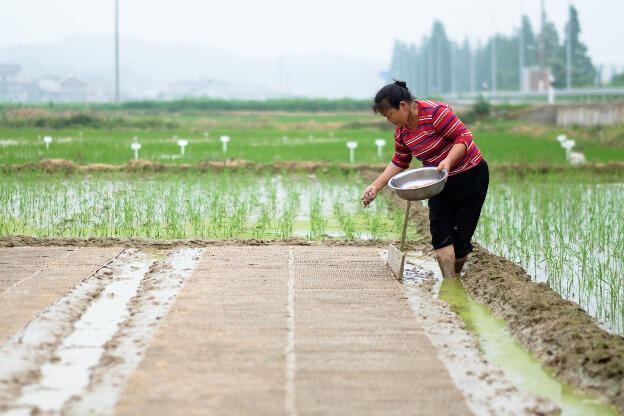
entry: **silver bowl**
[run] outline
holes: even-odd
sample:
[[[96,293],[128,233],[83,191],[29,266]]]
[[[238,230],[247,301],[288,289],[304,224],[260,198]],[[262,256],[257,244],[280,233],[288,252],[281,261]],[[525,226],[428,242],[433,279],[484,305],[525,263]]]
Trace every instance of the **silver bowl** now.
[[[447,170],[443,169],[439,173],[435,167],[426,167],[406,171],[396,175],[389,180],[388,185],[400,198],[411,201],[428,199],[440,193],[444,187],[448,176]]]

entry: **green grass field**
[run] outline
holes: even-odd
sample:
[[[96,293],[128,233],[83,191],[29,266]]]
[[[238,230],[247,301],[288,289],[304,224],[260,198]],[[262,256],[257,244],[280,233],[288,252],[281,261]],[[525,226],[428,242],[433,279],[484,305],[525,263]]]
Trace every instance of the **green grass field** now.
[[[115,117],[107,118],[104,127],[78,126],[55,129],[48,127],[5,127],[0,130],[1,164],[8,165],[54,158],[66,159],[81,164],[97,163],[122,164],[134,158],[130,145],[135,139],[142,145],[139,158],[164,163],[194,163],[205,160],[242,159],[265,163],[290,160],[295,161],[311,160],[341,163],[350,161],[346,141],[358,141],[355,157],[355,162],[376,163],[389,161],[393,153],[393,127],[380,116],[369,113],[256,113],[212,114],[163,114],[155,127],[150,127],[150,118],[140,115],[124,115],[116,128]],[[555,138],[563,132],[576,141],[575,150],[584,152],[588,162],[604,162],[624,159],[624,148],[621,144],[618,131],[609,133],[614,140],[596,139],[601,132],[592,133],[588,130],[549,128],[509,121],[483,120],[469,125],[479,147],[490,164],[518,163],[527,165],[536,164],[566,164],[565,153]],[[378,138],[386,139],[386,144],[379,158],[374,141]],[[182,157],[176,139],[186,139],[189,143]],[[226,152],[222,151],[221,135],[230,136]],[[47,150],[43,140],[43,136],[51,136],[53,141]]]

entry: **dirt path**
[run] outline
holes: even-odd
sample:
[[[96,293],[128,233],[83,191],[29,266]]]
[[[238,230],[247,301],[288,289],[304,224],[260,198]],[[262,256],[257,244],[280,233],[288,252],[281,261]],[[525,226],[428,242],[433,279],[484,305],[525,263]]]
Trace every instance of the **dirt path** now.
[[[333,247],[231,247],[209,248],[182,290],[149,347],[144,360],[132,376],[116,410],[116,414],[209,414],[218,415],[241,414],[470,414],[461,394],[436,356],[435,349],[415,319],[401,288],[391,277],[375,249]]]
[[[97,270],[106,264],[121,251],[121,248],[89,248],[85,247],[75,248],[17,247],[19,248],[0,248],[0,345],[15,334],[20,329],[80,281],[90,276]]]

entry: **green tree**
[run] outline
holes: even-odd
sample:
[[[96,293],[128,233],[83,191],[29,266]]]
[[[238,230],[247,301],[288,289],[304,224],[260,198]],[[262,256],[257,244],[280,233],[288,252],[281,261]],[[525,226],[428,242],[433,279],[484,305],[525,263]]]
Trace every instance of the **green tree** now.
[[[614,87],[624,87],[624,72],[621,73],[617,74],[616,74],[611,78],[610,85]]]
[[[471,60],[472,50],[468,38],[465,38],[461,47],[458,45],[454,45],[454,52],[453,56],[454,64],[454,70],[455,90],[459,92],[468,92],[471,88]]]
[[[497,62],[497,66],[496,70],[497,74],[497,88],[500,90],[517,90],[520,88],[519,83],[519,58],[518,54],[519,46],[519,38],[517,34],[508,37],[501,35],[497,35],[496,46]]]
[[[559,40],[559,36],[555,26],[552,22],[545,21],[540,36],[543,36],[543,46],[544,62],[545,66],[550,68],[552,77],[554,77],[555,87],[559,88],[563,85],[565,85],[565,61],[562,57],[562,51],[564,52]],[[539,49],[538,51],[538,60],[539,58]]]
[[[430,47],[432,51],[431,57],[434,63],[433,81],[434,90],[434,94],[438,95],[451,91],[451,74],[450,70],[451,66],[451,46],[446,34],[444,26],[442,22],[436,20],[433,25],[432,29]]]
[[[571,45],[571,60],[572,68],[571,75],[572,87],[584,87],[594,85],[597,73],[596,69],[592,63],[591,59],[587,54],[587,47],[580,41],[579,36],[581,32],[580,23],[578,17],[578,12],[574,6],[570,6],[569,11],[569,18],[565,28],[564,44],[560,51],[560,58],[564,63],[567,62],[566,56],[569,41]],[[556,87],[566,87],[566,78],[565,74],[562,80],[556,79]]]
[[[522,24],[521,31],[523,38],[524,46],[523,50],[524,54],[524,66],[527,67],[534,66],[538,64],[538,45],[530,20],[528,16],[524,15],[522,18]]]

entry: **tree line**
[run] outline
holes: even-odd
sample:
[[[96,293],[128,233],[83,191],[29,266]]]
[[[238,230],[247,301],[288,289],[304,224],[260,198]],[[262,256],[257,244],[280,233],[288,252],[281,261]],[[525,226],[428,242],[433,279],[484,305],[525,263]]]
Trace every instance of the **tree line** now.
[[[391,64],[391,74],[393,78],[404,80],[415,94],[423,96],[431,96],[464,92],[476,92],[486,90],[519,90],[521,86],[521,68],[540,66],[540,61],[550,69],[555,88],[564,88],[568,86],[576,88],[595,86],[599,81],[602,69],[593,65],[586,46],[580,39],[581,28],[577,11],[574,6],[570,6],[568,20],[565,26],[564,35],[561,40],[554,24],[543,13],[543,24],[538,32],[534,31],[528,16],[524,15],[521,21],[521,27],[513,34],[509,36],[497,34],[489,38],[485,44],[480,43],[474,48],[467,39],[460,43],[451,40],[447,37],[444,25],[441,21],[435,21],[429,36],[424,36],[418,45],[395,41]],[[567,66],[568,52],[570,52],[571,74],[568,82]]]

